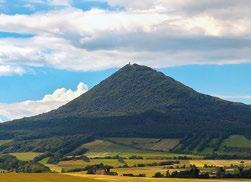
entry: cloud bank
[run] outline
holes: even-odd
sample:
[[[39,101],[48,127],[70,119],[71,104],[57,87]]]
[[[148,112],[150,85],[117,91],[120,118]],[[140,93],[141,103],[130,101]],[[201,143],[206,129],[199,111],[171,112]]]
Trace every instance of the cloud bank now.
[[[61,106],[81,95],[86,92],[88,88],[85,84],[81,82],[77,86],[76,90],[74,90],[63,88],[56,89],[52,94],[45,95],[41,100],[37,100],[35,101],[29,100],[17,103],[9,104],[0,103],[0,122],[1,122],[9,120],[17,119],[25,117],[32,116],[50,111],[56,109]]]
[[[228,64],[251,63],[251,15],[250,11],[251,1],[247,0],[205,0],[201,1],[191,0],[147,0],[143,1],[119,0],[98,0],[94,2],[106,2],[112,7],[122,7],[118,9],[91,9],[85,11],[72,5],[71,1],[65,0],[45,1],[60,8],[53,8],[47,11],[40,11],[30,14],[0,14],[0,32],[12,32],[20,34],[29,34],[33,36],[26,38],[0,38],[0,75],[23,74],[32,67],[52,67],[58,69],[81,71],[99,70],[122,66],[130,61],[155,67],[162,67],[192,64]],[[88,1],[82,1],[83,5]]]

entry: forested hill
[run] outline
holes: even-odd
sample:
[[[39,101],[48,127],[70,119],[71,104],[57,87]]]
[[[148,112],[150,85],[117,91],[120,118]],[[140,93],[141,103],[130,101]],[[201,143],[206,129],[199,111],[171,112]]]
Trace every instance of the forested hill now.
[[[84,94],[58,109],[38,116],[8,122],[0,125],[0,138],[33,138],[57,136],[83,134],[95,136],[129,136],[134,137],[138,136],[143,137],[177,137],[181,138],[192,134],[199,135],[203,134],[215,136],[220,135],[240,134],[251,137],[251,106],[239,103],[234,103],[199,93],[177,81],[167,76],[148,67],[135,64],[132,65],[128,64]]]

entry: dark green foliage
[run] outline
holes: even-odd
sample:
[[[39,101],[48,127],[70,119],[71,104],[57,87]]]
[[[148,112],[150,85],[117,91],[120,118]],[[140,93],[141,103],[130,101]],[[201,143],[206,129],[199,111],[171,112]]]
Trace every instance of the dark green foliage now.
[[[35,163],[40,161],[45,158],[52,156],[54,154],[48,153],[50,152],[47,152],[43,153],[34,158],[34,159],[31,161]]]
[[[71,156],[66,156],[59,160],[63,161],[76,160],[82,160],[86,162],[90,162],[90,160],[87,156],[83,155],[76,156],[75,155]]]
[[[230,173],[226,173],[224,177],[225,178],[239,178],[250,179],[251,177],[251,169],[249,169],[239,168],[238,172],[233,174]]]
[[[90,162],[90,160],[87,156],[83,155],[82,154],[81,159],[86,162]]]
[[[213,154],[205,156],[204,158],[207,159],[227,159],[225,160],[232,159],[241,159],[239,158],[243,159],[247,159],[247,160],[251,159],[251,154],[245,154],[235,155],[231,155],[227,154],[229,155],[225,155],[214,153]]]
[[[166,173],[166,175],[163,175],[163,174],[159,172],[155,173],[156,174],[152,177],[165,178],[163,177],[168,178],[247,178],[251,178],[251,169],[240,167],[237,168],[237,172],[226,172],[226,169],[222,167],[217,167],[219,168],[214,169],[214,174],[209,175],[209,173],[200,171],[200,169],[193,165],[194,166],[191,166],[189,170],[173,171],[171,174],[168,170]]]
[[[13,141],[9,143],[0,146],[0,152],[4,153],[19,152],[27,152],[31,151],[44,153],[42,152],[48,152],[53,155],[62,157],[66,154],[70,153],[84,143],[85,143],[90,141],[94,139],[90,136],[78,135],[74,135],[70,136],[58,137],[54,137],[43,139],[35,139],[19,141]],[[79,153],[79,151],[75,152],[73,152],[73,155]],[[86,149],[82,149],[82,153],[86,151]]]
[[[86,150],[85,148],[81,146],[79,147],[75,150],[71,152],[72,155],[76,155],[74,156],[85,154],[83,153],[87,152],[87,148]]]
[[[99,174],[112,175],[116,175],[116,174],[110,171],[113,167],[108,165],[105,165],[102,163],[95,165],[90,165],[85,167],[85,169],[87,172],[85,173],[90,174]]]
[[[218,169],[217,167],[216,173],[216,177],[219,178],[223,178],[225,176],[226,172],[224,168],[223,167],[219,167]]]
[[[118,161],[118,162],[124,164],[122,165],[127,165],[123,158],[119,158]]]
[[[47,163],[50,164],[56,164],[64,157],[62,155],[56,154],[50,157],[49,158]]]
[[[86,169],[84,168],[72,168],[74,169],[70,169],[66,171],[63,169],[64,171],[62,172],[77,172],[86,171]]]
[[[202,152],[207,146],[208,148],[208,143],[210,142],[211,138],[212,137],[206,136],[201,136],[203,137],[200,142],[196,147],[197,147],[197,151],[200,152]]]
[[[162,173],[158,172],[156,172],[153,177],[156,178],[161,178],[165,177]]]
[[[170,175],[167,177],[182,178],[197,178],[201,177],[200,174],[200,170],[195,166],[191,166],[191,169],[190,170],[180,171],[176,171],[174,172]]]
[[[145,163],[143,164],[144,163],[140,164],[134,165],[134,167],[139,167],[154,166],[170,166],[175,164],[179,164],[181,162],[179,161],[165,161],[161,162],[157,162],[146,164]]]
[[[81,135],[99,137],[127,137],[174,138],[184,138],[188,135],[174,151],[177,152],[185,152],[189,153],[193,150],[202,151],[205,147],[210,138],[235,134],[245,135],[247,137],[251,137],[251,106],[225,101],[221,99],[198,93],[192,89],[159,72],[147,67],[134,64],[135,65],[127,65],[111,76],[78,98],[56,110],[33,117],[22,119],[0,124],[0,138],[12,138],[16,141],[8,145],[4,145],[0,147],[0,151],[47,151],[62,155],[73,152],[73,148],[80,144],[80,139],[73,142],[61,141],[61,136]],[[57,146],[51,145],[47,145],[48,140],[44,140],[40,138],[55,138],[53,143],[60,144]],[[31,140],[37,139],[35,144],[29,144]],[[75,153],[80,154],[85,149],[81,149]],[[26,143],[22,141],[18,142],[18,140],[26,140]]]
[[[126,174],[121,175],[123,176],[132,177],[146,177],[146,174],[139,174],[137,175],[130,173]]]
[[[11,171],[27,173],[36,173],[49,172],[50,170],[49,168],[39,163],[29,161],[21,161],[16,158],[16,157],[9,155],[2,155],[4,156],[0,156],[0,169],[5,169],[3,170]]]
[[[212,148],[215,152],[219,150],[219,148],[223,141],[225,139],[229,136],[223,133],[215,134],[203,134],[197,133],[195,134],[188,135],[181,140],[178,146],[176,146],[173,150],[172,148],[172,152],[185,153],[192,153],[190,152],[197,153],[201,153],[202,151],[208,147]],[[213,154],[212,152],[211,155]],[[214,142],[211,142],[212,141]],[[241,155],[241,152],[240,153]]]
[[[98,157],[93,157],[93,159],[127,159],[125,158],[124,158],[118,155],[114,156],[110,156]]]
[[[159,172],[155,173],[156,174],[152,177],[157,177],[162,178],[166,177],[167,178],[209,178],[209,174],[207,173],[201,173],[201,171],[195,166],[193,164],[189,170],[174,171],[171,173],[168,171],[167,170],[166,175],[164,175]]]
[[[141,156],[132,155],[134,156],[130,156],[129,159],[143,159],[143,157]]]
[[[238,167],[238,169],[237,173],[227,173],[225,169],[221,167],[219,168],[217,168],[216,171],[216,177],[219,178],[251,178],[251,169],[245,169],[242,167]]]
[[[239,169],[239,174],[238,174],[240,178],[251,178],[251,169],[243,169],[241,166]]]

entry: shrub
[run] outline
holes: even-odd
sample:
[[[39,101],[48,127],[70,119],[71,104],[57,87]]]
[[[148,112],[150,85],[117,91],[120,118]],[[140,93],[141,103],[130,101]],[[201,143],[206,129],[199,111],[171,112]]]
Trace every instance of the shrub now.
[[[162,173],[158,172],[156,172],[153,177],[156,178],[163,178],[164,176]]]

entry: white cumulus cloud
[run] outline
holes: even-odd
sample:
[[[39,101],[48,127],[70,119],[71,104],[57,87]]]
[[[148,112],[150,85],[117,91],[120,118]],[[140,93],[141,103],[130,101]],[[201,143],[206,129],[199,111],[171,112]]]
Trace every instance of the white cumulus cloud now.
[[[37,100],[35,101],[29,100],[17,103],[8,104],[2,103],[0,103],[0,121],[3,121],[17,119],[25,117],[32,116],[50,111],[56,109],[61,106],[74,99],[86,92],[89,88],[84,83],[80,82],[77,87],[76,90],[74,90],[63,88],[56,89],[52,94],[45,95],[41,100]]]
[[[54,5],[59,5],[66,6],[70,5],[71,0],[51,0],[51,3]]]
[[[3,76],[15,74],[21,75],[25,73],[25,70],[21,67],[12,66],[6,65],[0,65],[0,76]]]
[[[221,95],[213,94],[211,95],[215,95],[215,96],[223,99],[226,100],[234,102],[239,102],[251,105],[251,95]]]
[[[251,0],[205,0],[201,1],[193,0],[146,0],[142,1],[138,0],[134,1],[128,0],[106,0],[112,6],[121,6],[125,9],[115,11],[111,10],[92,9],[85,11],[72,6],[69,0],[49,0],[45,2],[56,5],[63,5],[63,8],[56,8],[49,10],[26,15],[22,14],[0,14],[0,31],[32,34],[34,37],[24,38],[0,38],[0,65],[7,67],[20,68],[24,70],[31,67],[52,67],[58,69],[73,70],[77,71],[98,70],[116,67],[120,67],[133,59],[136,63],[157,67],[173,66],[191,64],[236,64],[245,62],[250,64],[251,60],[251,14],[250,12]],[[0,75],[6,75],[5,67],[0,70]],[[20,74],[20,71],[15,71],[11,74]],[[96,2],[100,1],[105,2],[105,0],[97,0]]]

